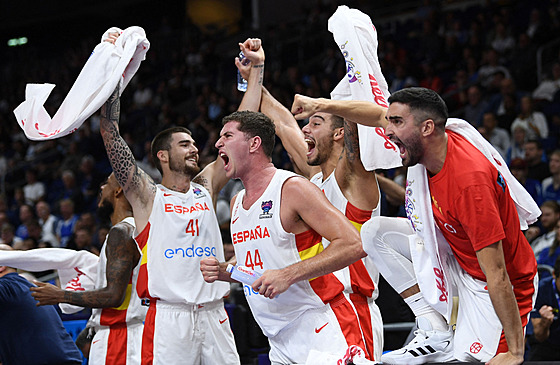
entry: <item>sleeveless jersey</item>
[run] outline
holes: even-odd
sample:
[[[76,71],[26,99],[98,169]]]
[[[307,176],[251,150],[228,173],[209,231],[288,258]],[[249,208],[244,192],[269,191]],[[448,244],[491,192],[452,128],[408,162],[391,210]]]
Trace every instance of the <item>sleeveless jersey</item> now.
[[[136,287],[140,263],[139,261],[133,269],[126,291],[125,298],[121,306],[113,308],[92,308],[92,314],[91,321],[96,327],[100,326],[109,326],[117,324],[134,323],[141,323],[145,318],[147,307],[141,305],[141,301],[136,292]],[[107,283],[106,277],[107,261],[106,251],[107,237],[101,249],[95,285],[95,289],[106,287]],[[136,227],[133,217],[128,217],[121,221]]]
[[[323,246],[320,235],[311,230],[296,235],[285,231],[282,226],[280,217],[281,193],[284,181],[297,175],[291,172],[279,169],[260,198],[246,211],[242,205],[245,189],[239,193],[234,203],[231,224],[231,233],[238,264],[250,267],[259,273],[271,269],[280,269],[312,257],[323,251]],[[272,299],[267,298],[252,290],[250,286],[244,285],[245,296],[256,320],[267,337],[273,337],[285,327],[299,318],[305,311],[321,307],[341,297],[344,287],[332,273],[310,280],[300,281],[290,286],[287,291]]]
[[[216,257],[220,262],[224,261],[223,245],[217,219],[209,192],[203,186],[191,182],[190,189],[185,193],[170,190],[162,185],[158,185],[151,212],[146,228],[135,238],[142,252],[142,256],[137,288],[140,298],[159,299],[170,303],[199,304],[215,301],[223,298],[229,291],[229,283],[217,281],[211,284],[205,282],[200,271],[200,261],[205,258]]]
[[[359,233],[363,224],[372,217],[380,215],[380,198],[375,209],[371,211],[359,209],[351,204],[344,195],[336,180],[335,170],[323,181],[322,171],[313,176],[310,181],[321,189],[331,204],[345,215],[358,231]],[[345,292],[352,293],[359,293],[365,296],[375,299],[379,296],[377,286],[379,278],[379,272],[377,268],[371,261],[364,259],[359,260],[347,267],[335,272],[336,277],[345,285]],[[326,248],[330,242],[323,237],[323,244]]]

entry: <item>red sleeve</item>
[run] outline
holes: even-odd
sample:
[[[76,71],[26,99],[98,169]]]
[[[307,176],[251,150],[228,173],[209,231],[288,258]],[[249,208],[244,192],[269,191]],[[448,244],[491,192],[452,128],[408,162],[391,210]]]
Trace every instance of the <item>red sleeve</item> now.
[[[455,204],[456,215],[469,239],[472,243],[473,249],[477,251],[501,240],[505,238],[505,234],[498,204],[498,198],[494,189],[486,184],[469,186],[461,193]]]

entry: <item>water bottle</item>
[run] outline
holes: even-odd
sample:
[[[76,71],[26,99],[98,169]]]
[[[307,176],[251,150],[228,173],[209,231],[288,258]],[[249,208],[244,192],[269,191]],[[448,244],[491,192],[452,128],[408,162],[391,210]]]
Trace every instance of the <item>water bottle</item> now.
[[[231,274],[231,278],[247,285],[251,286],[255,280],[259,278],[261,274],[247,267],[229,264],[225,270]]]
[[[238,69],[237,71],[237,88],[239,91],[246,92],[247,88],[247,82],[242,76]],[[246,59],[243,52],[239,52],[239,58],[240,62],[244,65],[246,65],[251,62],[249,61],[251,60]]]

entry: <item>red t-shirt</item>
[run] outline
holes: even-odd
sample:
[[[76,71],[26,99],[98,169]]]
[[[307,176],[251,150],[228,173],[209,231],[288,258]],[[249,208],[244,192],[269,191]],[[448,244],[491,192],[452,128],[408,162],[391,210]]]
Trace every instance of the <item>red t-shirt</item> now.
[[[461,267],[476,279],[487,281],[476,256],[476,251],[502,240],[505,261],[508,274],[512,283],[522,280],[531,280],[536,272],[536,261],[530,245],[521,231],[515,204],[509,194],[509,189],[502,176],[492,163],[477,149],[461,136],[448,130],[448,149],[443,168],[440,172],[429,178],[429,184],[435,221],[451,247]]]

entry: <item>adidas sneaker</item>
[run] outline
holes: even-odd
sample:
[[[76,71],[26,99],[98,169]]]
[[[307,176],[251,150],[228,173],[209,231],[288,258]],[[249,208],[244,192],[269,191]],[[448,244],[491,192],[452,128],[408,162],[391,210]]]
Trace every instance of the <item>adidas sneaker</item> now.
[[[423,364],[429,362],[445,362],[453,360],[453,331],[450,325],[447,331],[441,331],[433,330],[430,322],[427,318],[418,317],[416,323],[418,328],[415,332],[415,338],[408,344],[400,349],[392,351],[382,355],[381,360],[383,364]]]

